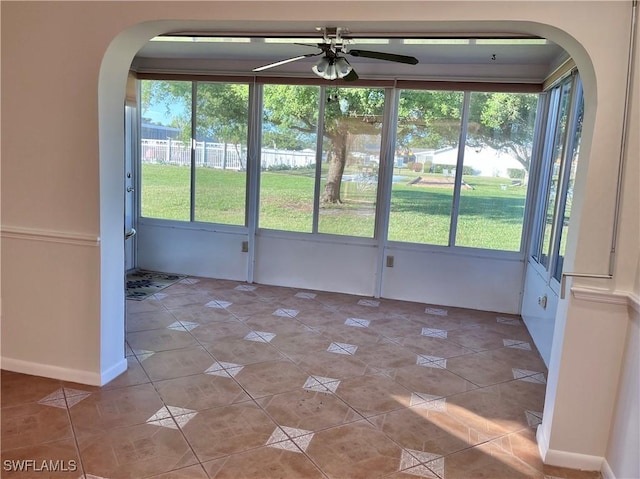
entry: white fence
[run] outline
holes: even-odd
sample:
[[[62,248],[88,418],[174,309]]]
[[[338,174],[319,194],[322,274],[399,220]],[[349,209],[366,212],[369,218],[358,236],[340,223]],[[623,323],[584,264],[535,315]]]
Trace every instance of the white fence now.
[[[207,167],[219,169],[240,170],[246,170],[246,147],[228,143],[194,142],[195,158],[195,167]],[[189,143],[170,139],[165,140],[141,139],[141,161],[145,163],[166,164],[182,166],[191,166],[191,149]],[[264,148],[261,152],[261,168],[266,169],[277,167],[288,167],[292,168],[307,167],[315,164],[315,152],[311,150],[296,151]]]

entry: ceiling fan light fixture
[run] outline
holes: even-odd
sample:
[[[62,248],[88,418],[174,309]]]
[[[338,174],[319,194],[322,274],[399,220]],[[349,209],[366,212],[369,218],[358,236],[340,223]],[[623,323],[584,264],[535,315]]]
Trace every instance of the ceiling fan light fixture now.
[[[337,72],[339,78],[342,78],[348,75],[353,69],[346,59],[342,57],[340,57],[336,59],[335,65]]]
[[[330,63],[329,58],[325,57],[323,57],[312,67],[312,71],[317,75],[324,78],[327,73]]]
[[[321,78],[329,80],[333,80],[347,76],[353,69],[344,57],[331,58],[324,56],[312,67],[312,71]]]

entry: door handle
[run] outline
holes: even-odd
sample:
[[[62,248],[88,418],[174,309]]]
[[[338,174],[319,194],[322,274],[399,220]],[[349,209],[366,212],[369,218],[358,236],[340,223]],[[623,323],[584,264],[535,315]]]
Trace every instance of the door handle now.
[[[126,189],[127,192],[133,192],[134,190],[134,188],[130,186],[129,185]]]
[[[133,228],[131,228],[131,230],[127,232],[125,232],[125,240],[126,240],[132,237],[136,234],[136,230]]]

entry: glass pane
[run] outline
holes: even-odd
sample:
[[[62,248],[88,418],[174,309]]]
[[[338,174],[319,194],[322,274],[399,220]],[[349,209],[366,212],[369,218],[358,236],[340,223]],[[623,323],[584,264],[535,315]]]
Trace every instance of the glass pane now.
[[[471,92],[467,140],[465,146],[458,220],[456,238],[456,245],[469,247],[520,252],[532,148],[538,95],[517,93],[491,93]]]
[[[195,162],[196,167],[195,180],[195,203],[194,220],[199,221],[235,225],[246,225],[246,171],[249,89],[248,84],[211,83],[197,83]]]
[[[262,228],[311,233],[313,224],[319,94],[320,87],[287,85],[265,85],[263,92],[263,116],[260,187],[259,226]]]
[[[438,245],[448,245],[449,241],[454,183],[454,172],[458,154],[463,96],[462,92],[404,90],[400,94],[393,179],[389,223],[388,240]]]
[[[374,234],[378,172],[385,93],[383,89],[371,88],[327,88],[326,97],[322,160],[322,174],[318,231],[324,233],[372,238]]]
[[[141,216],[146,217],[190,221],[191,113],[191,82],[142,80],[141,85],[141,204]]]
[[[564,259],[566,248],[566,235],[572,208],[572,202],[576,170],[581,140],[584,109],[583,97],[580,96],[576,122],[576,126],[574,142],[568,174],[567,189],[565,195],[565,203],[560,209],[558,218],[562,218],[562,225],[559,231],[560,237],[557,258],[555,265],[554,277],[559,281],[561,280]]]
[[[543,234],[541,238],[540,255],[539,263],[548,268],[551,245],[551,240],[557,197],[559,193],[559,180],[566,134],[566,129],[571,88],[571,83],[565,83],[561,88],[561,96],[559,101],[557,121],[552,152],[552,160],[549,175],[547,202],[546,210],[544,214]]]

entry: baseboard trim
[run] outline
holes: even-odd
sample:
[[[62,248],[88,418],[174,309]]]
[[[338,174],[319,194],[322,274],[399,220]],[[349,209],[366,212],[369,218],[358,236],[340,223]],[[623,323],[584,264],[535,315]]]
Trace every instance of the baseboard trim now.
[[[590,471],[601,471],[603,467],[604,458],[600,456],[594,456],[564,451],[554,450],[549,448],[549,442],[544,433],[542,425],[538,425],[536,437],[541,458],[544,464],[553,466]]]
[[[128,362],[126,358],[124,358],[117,363],[101,373],[101,386],[103,386],[114,379],[121,374],[126,371],[128,366]]]
[[[604,459],[601,472],[603,477],[603,479],[617,479],[608,462],[606,459]]]
[[[2,357],[0,361],[1,368],[8,371],[73,382],[89,385],[98,386],[102,385],[102,378],[99,373],[75,369],[61,367],[21,360],[12,358]]]

